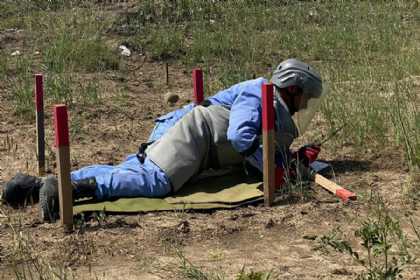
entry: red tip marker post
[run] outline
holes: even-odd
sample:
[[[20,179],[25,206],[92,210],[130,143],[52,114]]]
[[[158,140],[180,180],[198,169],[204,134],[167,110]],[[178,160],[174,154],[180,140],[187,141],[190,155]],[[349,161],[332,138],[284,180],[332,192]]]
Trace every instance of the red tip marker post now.
[[[193,69],[192,74],[193,83],[194,95],[194,103],[197,105],[201,104],[204,99],[203,82],[203,73],[201,69]]]
[[[271,206],[274,200],[275,182],[275,160],[274,156],[275,152],[274,139],[274,117],[273,94],[273,84],[263,84],[262,87],[262,110],[263,154],[263,169],[264,191],[264,202],[265,206]]]
[[[67,107],[64,105],[55,105],[54,110],[55,143],[57,150],[58,169],[59,191],[60,215],[61,223],[64,227],[64,230],[68,232],[73,230],[73,214],[72,189],[70,175],[70,152],[69,139],[68,120]]]
[[[36,122],[37,144],[37,150],[38,172],[39,176],[45,176],[45,140],[44,117],[44,107],[43,94],[44,96],[43,87],[43,74],[35,74],[35,95],[36,117]]]

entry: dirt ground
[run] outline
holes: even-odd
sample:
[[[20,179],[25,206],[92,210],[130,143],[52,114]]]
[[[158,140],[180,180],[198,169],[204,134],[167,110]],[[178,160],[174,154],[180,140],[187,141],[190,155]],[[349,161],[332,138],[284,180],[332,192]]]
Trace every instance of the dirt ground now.
[[[281,200],[272,208],[255,205],[229,210],[220,210],[201,212],[178,211],[142,214],[126,216],[110,215],[103,218],[92,219],[72,234],[64,234],[59,224],[40,223],[36,205],[16,210],[1,205],[0,226],[0,279],[14,278],[10,254],[16,244],[14,229],[29,237],[31,248],[35,248],[35,256],[41,256],[51,264],[64,264],[76,279],[186,279],[182,266],[182,259],[177,252],[182,252],[186,259],[205,272],[222,274],[228,279],[233,279],[243,268],[247,271],[272,271],[272,279],[354,279],[363,268],[346,255],[317,249],[320,237],[339,227],[355,248],[360,250],[360,245],[353,234],[360,224],[360,220],[368,215],[369,205],[368,201],[371,190],[378,191],[397,215],[403,217],[409,210],[416,225],[420,225],[420,213],[414,199],[410,204],[403,194],[409,183],[409,175],[401,152],[392,149],[379,151],[357,149],[352,143],[347,143],[342,149],[331,151],[326,146],[319,157],[332,163],[336,175],[335,180],[358,194],[358,201],[344,205],[332,195],[316,186],[312,198],[305,200]],[[92,163],[115,164],[122,160],[126,154],[135,152],[139,144],[146,140],[152,127],[154,118],[187,102],[191,93],[190,69],[176,64],[170,64],[170,86],[165,84],[165,69],[162,63],[152,61],[143,55],[135,54],[125,60],[129,75],[125,77],[114,73],[104,73],[100,79],[102,92],[101,102],[96,108],[81,109],[76,106],[71,107],[70,122],[78,121],[79,133],[71,135],[71,159],[73,170]],[[22,120],[14,115],[7,87],[0,80],[0,185],[19,171],[36,175],[36,144],[34,120]],[[55,172],[51,110],[52,104],[46,104],[46,132],[48,165],[50,172]],[[404,269],[404,279],[418,279],[420,275],[419,260]],[[173,108],[164,102],[164,95],[168,92],[180,93],[181,99]],[[415,240],[415,233],[407,220],[401,220],[402,226],[409,238]],[[126,87],[127,93],[123,101],[117,102],[112,98],[121,86]],[[11,43],[19,46],[19,37],[14,41],[7,40],[7,48],[12,50]],[[81,76],[81,81],[89,77]]]

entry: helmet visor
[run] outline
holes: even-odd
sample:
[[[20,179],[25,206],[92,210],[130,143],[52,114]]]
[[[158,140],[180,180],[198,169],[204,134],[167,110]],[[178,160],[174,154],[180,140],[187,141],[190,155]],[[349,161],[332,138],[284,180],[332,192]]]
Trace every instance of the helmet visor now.
[[[320,94],[315,95],[308,93],[304,93],[298,101],[296,105],[297,112],[294,113],[293,118],[299,131],[299,135],[301,135],[305,132],[319,107],[324,97],[328,91],[324,89]]]

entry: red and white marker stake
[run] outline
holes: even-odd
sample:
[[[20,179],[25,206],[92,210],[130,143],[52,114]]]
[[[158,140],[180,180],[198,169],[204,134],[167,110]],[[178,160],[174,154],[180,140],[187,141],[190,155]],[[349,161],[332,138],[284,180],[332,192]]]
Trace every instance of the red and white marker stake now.
[[[273,84],[263,84],[262,87],[262,121],[263,143],[263,170],[264,192],[264,202],[265,206],[271,206],[274,200],[275,182],[275,161],[274,154],[275,156],[274,135],[274,118],[273,95]]]
[[[39,176],[45,176],[45,140],[44,117],[44,108],[43,93],[44,95],[43,88],[43,74],[35,74],[35,94],[36,116],[36,122],[37,144],[37,150],[38,172]]]
[[[201,104],[204,99],[203,80],[203,73],[201,69],[193,69],[192,74],[193,83],[194,95],[194,103],[197,105]]]
[[[55,105],[54,110],[55,143],[57,150],[58,170],[59,192],[60,215],[61,223],[64,227],[65,231],[71,231],[73,227],[73,211],[72,190],[70,174],[70,151],[69,142],[68,119],[67,109],[66,105]]]

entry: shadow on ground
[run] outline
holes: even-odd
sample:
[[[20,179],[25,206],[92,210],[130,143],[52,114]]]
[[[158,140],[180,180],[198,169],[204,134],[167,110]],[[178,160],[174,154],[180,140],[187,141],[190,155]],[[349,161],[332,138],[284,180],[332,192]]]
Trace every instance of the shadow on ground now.
[[[332,170],[337,176],[337,174],[341,174],[349,172],[363,172],[372,171],[372,167],[373,168],[377,169],[373,166],[371,161],[361,160],[331,160],[333,161],[328,161],[326,162],[332,166]]]

